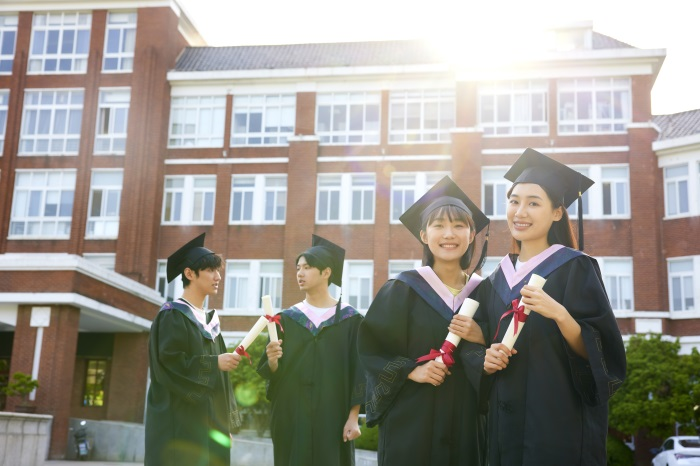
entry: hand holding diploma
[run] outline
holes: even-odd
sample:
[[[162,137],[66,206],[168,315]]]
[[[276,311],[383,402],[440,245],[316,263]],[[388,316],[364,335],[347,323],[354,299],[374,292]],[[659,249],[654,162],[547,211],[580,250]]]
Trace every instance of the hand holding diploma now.
[[[270,341],[278,341],[278,337],[277,333],[276,324],[279,324],[282,331],[284,331],[281,324],[281,315],[275,315],[272,307],[271,298],[269,295],[264,295],[262,299],[263,308],[268,322],[267,326],[269,337],[270,335]]]
[[[430,360],[434,360],[445,364],[448,368],[454,364],[454,359],[452,354],[461,340],[461,337],[451,332],[449,332],[439,351],[432,349],[428,354],[417,359],[417,362],[421,362]],[[476,301],[467,297],[460,308],[458,315],[473,317],[479,305],[480,304]]]
[[[521,299],[520,303],[515,299],[512,304],[512,309],[503,314],[502,319],[509,314],[513,314],[513,318],[510,323],[508,328],[503,338],[502,343],[511,350],[513,349],[515,343],[525,324],[527,317],[530,313],[531,309],[525,309]],[[544,285],[546,281],[543,277],[532,273],[528,285],[541,289]],[[495,338],[498,334],[498,328],[494,337]]]

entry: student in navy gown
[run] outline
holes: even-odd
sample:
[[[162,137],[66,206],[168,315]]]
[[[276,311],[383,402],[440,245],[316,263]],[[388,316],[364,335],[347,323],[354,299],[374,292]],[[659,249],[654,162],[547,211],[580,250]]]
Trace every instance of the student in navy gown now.
[[[364,399],[364,374],[359,362],[356,345],[358,328],[363,316],[351,306],[331,296],[328,288],[331,283],[340,287],[345,253],[343,248],[319,236],[312,235],[312,246],[298,256],[296,263],[299,288],[305,292],[305,300],[282,311],[280,321],[282,333],[278,334],[279,340],[269,342],[258,367],[258,373],[269,381],[267,395],[271,403],[271,436],[273,441],[275,466],[342,466],[354,464],[354,439],[361,435],[357,417]]]
[[[507,221],[513,240],[514,253],[505,256],[496,269],[479,287],[474,298],[481,303],[474,318],[482,327],[488,348],[468,343],[462,346],[462,360],[466,363],[468,376],[482,397],[488,398],[489,466],[606,465],[608,400],[620,387],[625,377],[626,363],[623,342],[607,296],[596,260],[578,250],[566,208],[579,198],[579,243],[583,248],[581,195],[593,184],[591,180],[568,167],[532,149],[527,149],[504,176],[514,183],[507,194]],[[523,326],[512,351],[501,341],[514,314]],[[533,272],[547,280],[542,289],[527,284]],[[528,317],[524,312],[524,308],[532,310]],[[522,296],[523,309],[517,306]]]
[[[435,360],[435,350],[440,349],[449,332],[484,343],[480,328],[468,317],[454,314],[480,281],[479,275],[467,273],[475,247],[474,236],[487,226],[489,221],[449,177],[444,177],[401,216],[401,221],[422,244],[424,251],[423,267],[400,274],[382,287],[373,301],[359,329],[358,347],[367,375],[366,424],[379,426],[378,465],[416,465],[427,466],[480,465],[484,454],[483,419],[478,412],[475,392],[471,387],[460,364],[445,355],[442,362]]]

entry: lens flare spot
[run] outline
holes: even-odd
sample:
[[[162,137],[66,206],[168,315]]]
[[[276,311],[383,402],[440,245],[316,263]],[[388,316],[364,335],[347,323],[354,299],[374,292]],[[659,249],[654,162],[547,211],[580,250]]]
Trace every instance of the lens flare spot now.
[[[234,391],[235,397],[237,402],[240,407],[248,407],[253,405],[257,403],[258,399],[258,395],[255,387],[251,384],[247,384],[243,384],[237,385]]]

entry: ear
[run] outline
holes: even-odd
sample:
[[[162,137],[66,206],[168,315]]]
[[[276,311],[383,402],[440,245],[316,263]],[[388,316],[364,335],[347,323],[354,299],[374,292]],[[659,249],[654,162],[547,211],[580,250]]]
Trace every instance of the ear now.
[[[559,207],[555,209],[553,213],[554,215],[554,221],[560,221],[563,216],[563,208],[564,207],[560,206]]]
[[[196,278],[196,275],[194,271],[188,267],[184,269],[184,274],[187,279],[191,281],[195,278]]]
[[[329,279],[332,273],[332,269],[329,267],[327,267],[321,272],[321,276],[324,278]]]
[[[421,240],[424,244],[428,244],[427,235],[425,231],[426,230],[420,230],[420,236]]]

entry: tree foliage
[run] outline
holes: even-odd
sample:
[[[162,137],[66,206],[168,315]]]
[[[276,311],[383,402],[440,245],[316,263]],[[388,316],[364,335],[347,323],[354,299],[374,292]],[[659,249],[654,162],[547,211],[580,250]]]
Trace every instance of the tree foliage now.
[[[610,401],[610,426],[626,434],[632,435],[644,427],[652,436],[664,438],[674,433],[677,422],[681,424],[681,430],[695,435],[695,412],[694,407],[700,404],[700,355],[695,348],[690,355],[679,355],[680,342],[661,339],[661,335],[632,335],[627,346],[627,375],[623,386]]]
[[[266,380],[257,374],[256,368],[268,342],[267,333],[261,333],[251,344],[247,350],[251,358],[250,362],[247,357],[242,358],[237,368],[229,373],[235,397],[244,422],[244,428],[251,428],[257,430],[260,436],[268,426],[269,402],[266,398]],[[236,346],[231,346],[228,351],[233,351]]]

